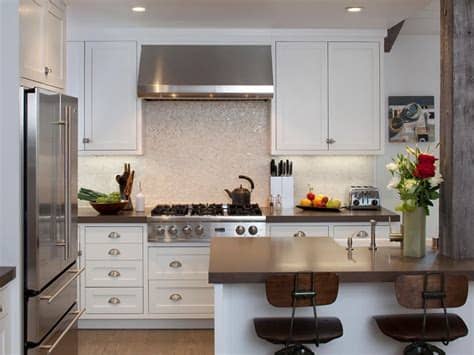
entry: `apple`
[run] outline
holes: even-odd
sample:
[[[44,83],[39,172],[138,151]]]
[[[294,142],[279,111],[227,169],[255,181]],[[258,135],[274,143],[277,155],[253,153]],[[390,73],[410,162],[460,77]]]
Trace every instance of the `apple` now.
[[[335,208],[337,209],[341,207],[341,201],[337,199],[330,199],[327,203],[326,207],[329,208]]]
[[[313,192],[313,187],[309,186],[309,191],[306,196],[308,200],[313,201],[315,198],[316,197],[314,193]]]
[[[310,207],[312,205],[312,201],[306,198],[304,200],[303,198],[300,202],[300,205],[303,206]]]

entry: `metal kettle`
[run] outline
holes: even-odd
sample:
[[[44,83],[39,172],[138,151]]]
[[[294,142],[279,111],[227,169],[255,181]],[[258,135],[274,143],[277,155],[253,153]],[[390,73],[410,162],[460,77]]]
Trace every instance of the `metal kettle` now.
[[[240,186],[240,187],[235,189],[231,192],[227,189],[224,190],[229,196],[232,200],[232,204],[234,205],[243,206],[249,206],[251,203],[251,191],[253,191],[254,187],[254,183],[251,178],[247,177],[248,176],[238,175],[239,179],[243,179],[248,181],[250,184],[251,190],[249,190],[241,185]]]

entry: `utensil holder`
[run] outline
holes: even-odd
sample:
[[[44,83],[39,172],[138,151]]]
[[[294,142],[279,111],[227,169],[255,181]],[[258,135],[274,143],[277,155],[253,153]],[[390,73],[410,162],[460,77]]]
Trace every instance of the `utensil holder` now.
[[[274,196],[280,195],[281,197],[282,208],[285,209],[293,208],[295,206],[294,201],[294,176],[283,176],[275,177],[271,176],[270,179],[270,187],[271,195]]]

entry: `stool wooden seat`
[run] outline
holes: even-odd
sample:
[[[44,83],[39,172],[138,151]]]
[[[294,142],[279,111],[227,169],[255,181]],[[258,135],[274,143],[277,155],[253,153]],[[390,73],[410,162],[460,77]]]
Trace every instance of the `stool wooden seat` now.
[[[398,277],[395,283],[396,298],[399,304],[410,309],[423,309],[423,313],[413,314],[402,314],[375,316],[375,320],[382,333],[400,342],[409,342],[413,344],[405,349],[405,353],[412,353],[414,347],[424,347],[426,342],[442,342],[447,345],[451,341],[467,335],[469,330],[461,317],[453,313],[447,313],[446,308],[452,308],[459,307],[465,304],[468,292],[468,278],[463,275],[446,275],[438,273],[428,273],[419,275],[405,275]],[[426,313],[430,309],[442,309],[443,313]],[[430,345],[437,353],[443,353],[442,350]]]
[[[299,349],[301,354],[312,354],[313,352],[302,344],[313,344],[317,346],[343,336],[343,328],[339,319],[332,317],[317,317],[316,306],[332,304],[337,298],[339,281],[337,275],[332,273],[317,274],[313,273],[297,273],[293,274],[278,275],[269,277],[266,282],[266,294],[268,302],[275,307],[292,307],[292,317],[284,318],[254,318],[254,324],[257,335],[261,338],[273,344],[283,344],[287,347],[279,351],[275,354],[285,354],[288,349]],[[313,307],[313,317],[295,317],[295,310],[302,307]]]

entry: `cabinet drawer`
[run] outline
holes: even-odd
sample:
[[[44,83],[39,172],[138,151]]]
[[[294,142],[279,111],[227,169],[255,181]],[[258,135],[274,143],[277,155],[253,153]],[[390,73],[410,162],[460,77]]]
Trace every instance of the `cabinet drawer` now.
[[[181,247],[171,247],[163,248],[155,247],[149,249],[149,279],[203,279],[207,280],[209,264],[209,247],[193,247],[189,248]]]
[[[300,232],[304,233],[304,236],[311,237],[329,237],[329,225],[299,224],[270,224],[270,237],[293,237]]]
[[[214,305],[214,288],[205,281],[195,280],[197,281],[149,281],[149,313],[172,314],[212,314]]]
[[[8,306],[7,305],[7,292],[6,288],[2,288],[4,289],[0,289],[0,319],[2,319],[6,317],[8,313],[7,310]]]
[[[110,243],[116,244],[119,243],[142,243],[143,239],[143,227],[137,226],[130,227],[124,226],[106,226],[102,227],[96,226],[85,227],[85,238],[86,244],[93,243],[101,244]]]
[[[119,244],[115,243],[99,244],[94,244],[87,244],[85,250],[86,248],[86,256],[85,254],[87,260],[142,260],[143,251],[143,244]]]
[[[361,239],[370,239],[371,228],[369,224],[357,224],[353,225],[334,225],[334,238],[339,239],[346,239],[351,236],[355,239],[363,238]],[[376,225],[376,239],[389,239],[389,229],[388,225]],[[395,230],[398,230],[398,227],[394,226]]]
[[[88,288],[86,291],[86,305],[87,313],[92,314],[107,314],[111,313],[116,314],[134,314],[143,313],[143,288],[129,288],[125,289],[115,288]]]
[[[86,271],[86,287],[142,287],[143,283],[143,272],[142,261],[88,261]]]

